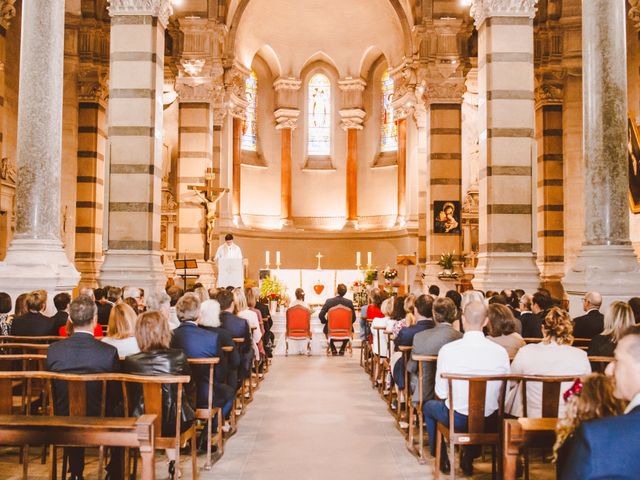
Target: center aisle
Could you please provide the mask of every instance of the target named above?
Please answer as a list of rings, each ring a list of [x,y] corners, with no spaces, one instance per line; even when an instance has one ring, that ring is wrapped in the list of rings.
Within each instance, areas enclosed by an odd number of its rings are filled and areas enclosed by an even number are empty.
[[[406,450],[402,436],[395,428],[394,421],[358,363],[358,349],[353,357],[295,356],[274,358],[272,367],[244,417],[240,420],[238,432],[225,446],[225,454],[213,467],[211,472],[202,472],[201,477],[227,480],[338,479],[350,480],[367,478],[421,480],[432,478],[431,465],[419,465],[416,459]]]

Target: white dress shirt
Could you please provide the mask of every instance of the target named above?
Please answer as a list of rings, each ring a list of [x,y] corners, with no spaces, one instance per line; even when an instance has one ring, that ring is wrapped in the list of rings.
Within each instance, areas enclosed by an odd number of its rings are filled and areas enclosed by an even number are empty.
[[[501,346],[487,339],[481,331],[469,331],[464,334],[463,338],[444,345],[440,350],[438,355],[435,388],[435,392],[438,397],[446,400],[447,407],[449,407],[448,390],[448,381],[440,377],[442,373],[469,375],[497,375],[508,374],[510,370],[509,358],[506,350]],[[468,415],[468,401],[469,383],[465,381],[453,381],[454,411],[464,415]],[[489,382],[486,389],[485,416],[489,416],[498,409],[498,400],[500,389],[500,382]]]
[[[103,342],[113,346],[118,350],[119,357],[126,357],[130,355],[136,354],[140,352],[140,348],[134,335],[123,339],[117,339],[109,337],[103,337],[102,340]]]
[[[591,368],[586,352],[578,348],[567,345],[558,345],[554,340],[547,343],[533,343],[520,348],[513,361],[511,368],[512,374],[560,376],[569,375],[581,376],[591,373]],[[542,411],[542,384],[538,382],[527,382],[527,413],[530,418],[540,418]],[[507,397],[506,411],[512,415],[519,417],[523,415],[521,384],[517,383],[512,386]],[[560,398],[565,391],[571,387],[572,382],[563,382],[560,391],[558,416],[562,417],[564,410],[564,402]]]
[[[373,353],[377,355],[379,353],[383,357],[388,357],[387,339],[387,335],[383,332],[386,330],[391,332],[396,322],[388,317],[378,317],[372,320],[371,326],[371,330],[373,338],[372,347]],[[380,338],[380,352],[378,352],[378,345],[377,334]],[[385,327],[385,330],[375,330],[374,327]]]
[[[311,310],[310,306],[304,301],[302,300],[295,299],[289,304],[289,308],[296,306],[301,306],[307,309],[307,310]]]
[[[216,252],[215,259],[218,260],[222,258],[231,258],[242,259],[242,253],[240,247],[232,243],[229,247],[226,242],[219,246]]]
[[[626,408],[624,412],[624,414],[629,414],[632,410],[640,405],[640,393],[637,393],[629,403]]]

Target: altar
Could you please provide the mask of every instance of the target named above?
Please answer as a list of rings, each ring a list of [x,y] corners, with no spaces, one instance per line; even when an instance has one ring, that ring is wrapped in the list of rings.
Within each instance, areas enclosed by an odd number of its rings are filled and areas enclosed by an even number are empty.
[[[353,293],[350,287],[357,280],[362,282],[364,278],[364,270],[336,270],[324,269],[320,270],[316,269],[271,269],[271,276],[276,278],[286,286],[286,294],[291,300],[295,300],[295,289],[302,288],[305,292],[305,301],[311,305],[322,305],[327,299],[336,296],[336,286],[341,283],[346,284],[348,291],[345,298],[353,299]]]

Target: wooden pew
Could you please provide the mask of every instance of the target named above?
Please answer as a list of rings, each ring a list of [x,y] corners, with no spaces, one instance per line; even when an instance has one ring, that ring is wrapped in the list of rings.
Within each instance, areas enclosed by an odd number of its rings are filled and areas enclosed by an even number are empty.
[[[142,461],[142,480],[155,480],[154,455],[154,427],[155,415],[144,415],[138,418],[61,417],[50,416],[44,417],[13,415],[0,415],[0,444],[21,446],[31,445],[61,444],[94,447],[105,446],[139,448]]]

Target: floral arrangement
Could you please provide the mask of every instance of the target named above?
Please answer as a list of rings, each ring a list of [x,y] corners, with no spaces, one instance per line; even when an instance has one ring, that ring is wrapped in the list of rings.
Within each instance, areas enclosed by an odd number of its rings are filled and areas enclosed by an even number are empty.
[[[398,272],[396,268],[386,267],[383,271],[382,273],[385,280],[390,281],[394,280],[398,276]]]
[[[270,276],[263,279],[260,288],[260,296],[263,298],[267,298],[272,301],[280,301],[284,295],[286,290],[286,286],[275,277]]]
[[[366,288],[366,286],[364,282],[362,281],[356,280],[352,283],[351,288],[351,290],[355,292],[358,292]]]
[[[378,271],[376,270],[368,270],[365,272],[364,279],[364,283],[367,285],[373,285],[373,283],[377,280],[378,276]]]
[[[446,270],[452,270],[454,265],[454,257],[455,251],[451,252],[447,252],[442,254],[438,263],[439,266]]]

